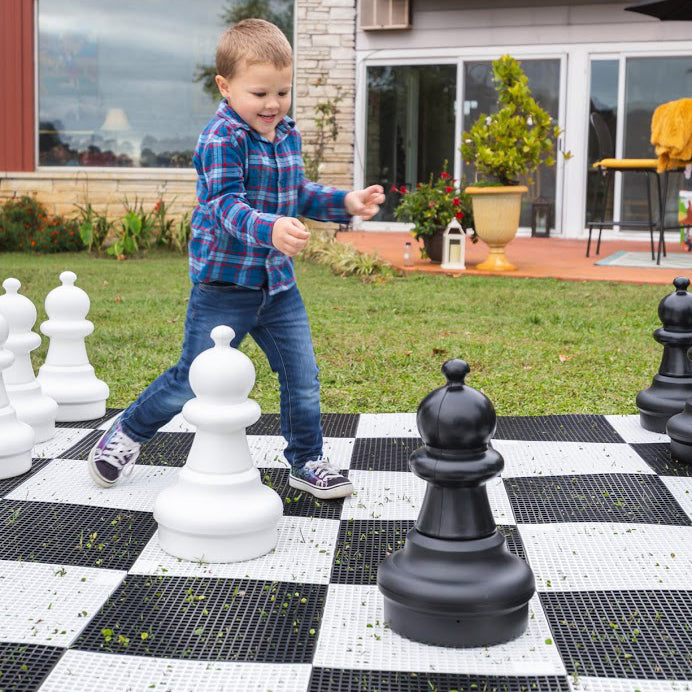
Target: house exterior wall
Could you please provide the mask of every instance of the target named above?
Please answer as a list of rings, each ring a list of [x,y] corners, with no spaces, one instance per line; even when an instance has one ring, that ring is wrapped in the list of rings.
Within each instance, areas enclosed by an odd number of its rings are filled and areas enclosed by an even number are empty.
[[[560,58],[563,63],[560,124],[564,131],[561,148],[574,156],[569,162],[558,161],[558,226],[555,232],[571,238],[585,235],[586,175],[589,131],[590,61],[593,55],[617,60],[621,56],[689,56],[692,66],[692,36],[689,22],[665,22],[624,10],[632,2],[614,2],[607,0],[462,0],[412,0],[411,28],[403,30],[356,30],[357,118],[355,138],[356,161],[365,160],[368,150],[366,121],[367,95],[366,72],[369,65],[457,63],[461,66],[463,60],[489,60],[508,52],[517,58]],[[404,229],[404,224],[370,222],[360,225],[363,230]],[[354,183],[357,187],[364,180],[363,171],[356,166]],[[457,153],[455,175],[460,176],[461,162]],[[613,231],[619,235],[637,237],[628,231]]]
[[[26,194],[34,195],[53,213],[71,215],[75,213],[75,204],[84,204],[88,199],[96,210],[115,218],[124,215],[123,201],[136,198],[148,207],[163,197],[174,215],[188,211],[195,205],[195,171],[191,169],[100,169],[88,167],[43,167],[37,170],[36,157],[34,62],[35,54],[33,42],[35,21],[33,0],[0,0],[0,63],[13,68],[0,70],[0,86],[4,97],[0,112],[0,131],[13,135],[0,137],[0,200]],[[355,89],[355,0],[296,0],[295,23],[296,86],[294,96],[294,115],[302,134],[305,148],[310,151],[316,135],[314,119],[316,105],[339,94],[337,119],[339,133],[336,141],[327,143],[319,181],[350,189],[353,178],[353,132]]]
[[[646,16],[623,10],[633,2],[615,2],[604,0],[597,2],[581,0],[554,2],[546,0],[463,0],[412,0],[412,28],[408,30],[376,31],[356,30],[356,47],[357,51],[436,49],[493,46],[509,47],[519,45],[561,45],[618,41],[637,42],[641,41],[667,45],[672,41],[690,39],[690,25],[685,22],[661,22]]]
[[[0,97],[2,104],[0,108],[0,160],[7,169],[17,171],[27,171],[34,169],[34,67],[33,63],[34,45],[33,0],[0,0]]]

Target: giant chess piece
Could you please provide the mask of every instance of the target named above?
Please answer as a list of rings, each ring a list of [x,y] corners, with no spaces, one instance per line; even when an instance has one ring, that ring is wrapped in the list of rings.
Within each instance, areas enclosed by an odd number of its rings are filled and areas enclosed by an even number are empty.
[[[35,432],[35,443],[43,442],[52,438],[55,433],[55,422],[58,406],[55,400],[43,394],[41,387],[35,376],[29,353],[40,345],[41,337],[32,330],[37,318],[37,312],[33,303],[26,297],[18,293],[21,283],[16,278],[8,278],[2,284],[6,293],[0,297],[0,313],[8,321],[9,335],[4,347],[14,354],[14,363],[4,371],[3,376],[9,400],[19,420],[30,425]]]
[[[463,383],[470,368],[464,360],[453,359],[441,367],[448,384],[428,394],[418,407],[417,424],[424,446],[411,453],[410,468],[428,483],[418,520],[407,536],[404,548],[387,557],[379,567],[378,586],[384,597],[384,618],[394,632],[413,640],[441,646],[474,647],[500,643],[516,638],[524,632],[528,623],[528,604],[535,591],[534,577],[527,563],[509,552],[503,535],[497,531],[484,484],[504,467],[503,457],[488,445],[496,427],[496,415],[492,404],[483,394]]]
[[[640,425],[647,430],[659,433],[665,433],[668,419],[683,410],[686,400],[692,397],[692,361],[688,356],[688,350],[692,345],[692,295],[687,290],[691,280],[684,277],[679,277],[673,281],[676,291],[668,295],[661,300],[658,307],[658,314],[663,326],[653,332],[654,339],[663,345],[663,354],[658,373],[653,378],[652,384],[648,389],[640,391],[635,399],[640,412]]]
[[[31,469],[32,461],[32,449],[35,437],[33,429],[28,425],[18,420],[14,409],[10,404],[4,385],[3,371],[11,365],[14,359],[14,354],[3,346],[9,334],[9,329],[6,319],[0,313],[0,479],[11,478],[25,473]]]
[[[670,438],[670,452],[672,458],[682,463],[688,464],[692,464],[692,397],[686,401],[683,411],[671,417],[668,421],[666,427],[666,433]]]
[[[174,556],[191,561],[232,562],[248,560],[261,556],[274,548],[278,537],[277,527],[283,512],[283,504],[277,492],[263,484],[251,457],[245,429],[260,418],[259,404],[247,397],[255,383],[255,368],[247,356],[230,346],[234,333],[230,327],[221,325],[210,331],[215,345],[197,356],[190,367],[189,380],[196,397],[187,402],[183,409],[183,417],[196,427],[195,437],[185,465],[180,471],[177,483],[161,492],[155,501],[154,517],[158,523],[159,542],[163,550]]]
[[[58,403],[57,422],[73,422],[95,419],[105,415],[105,404],[109,394],[108,385],[96,377],[87,355],[85,338],[94,331],[93,323],[85,319],[90,309],[90,300],[85,291],[75,286],[76,274],[70,271],[65,271],[60,274],[62,285],[49,292],[45,300],[45,309],[49,319],[40,324],[40,331],[50,339],[46,360],[39,370],[37,378],[44,392]]]

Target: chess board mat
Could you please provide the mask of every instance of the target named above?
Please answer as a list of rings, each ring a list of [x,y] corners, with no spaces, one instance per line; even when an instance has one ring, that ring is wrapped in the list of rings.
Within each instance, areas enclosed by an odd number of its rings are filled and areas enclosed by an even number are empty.
[[[160,550],[151,508],[158,492],[173,483],[187,456],[195,432],[178,416],[145,445],[132,477],[110,489],[96,488],[85,469],[87,452],[118,411],[110,409],[102,420],[59,425],[55,438],[34,447],[32,471],[0,483],[0,689],[53,691],[200,690],[276,691],[537,692],[658,692],[689,689],[692,658],[692,468],[670,460],[667,437],[642,430],[636,416],[563,416],[499,418],[493,445],[504,457],[504,472],[487,483],[491,509],[509,548],[532,566],[537,585],[527,631],[516,640],[498,646],[458,649],[423,645],[398,636],[386,625],[375,575],[383,557],[402,547],[419,511],[426,484],[408,470],[408,455],[421,444],[413,414],[324,414],[325,451],[354,481],[355,495],[344,500],[320,501],[289,487],[277,414],[265,415],[248,430],[249,445],[264,482],[275,488],[285,502],[277,546],[270,554],[244,563],[214,564],[178,560]]]

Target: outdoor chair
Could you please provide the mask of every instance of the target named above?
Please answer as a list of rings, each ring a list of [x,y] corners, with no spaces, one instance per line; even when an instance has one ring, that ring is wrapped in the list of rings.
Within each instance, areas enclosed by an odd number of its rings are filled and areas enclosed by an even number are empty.
[[[604,119],[598,112],[593,112],[589,118],[596,135],[598,147],[598,160],[592,166],[601,173],[599,177],[604,186],[602,204],[598,204],[598,194],[594,196],[594,209],[593,220],[587,223],[588,229],[588,239],[585,257],[589,257],[593,229],[598,228],[598,235],[595,254],[599,254],[601,241],[602,229],[616,226],[631,228],[649,228],[652,260],[656,258],[654,246],[654,230],[659,226],[658,219],[661,213],[661,198],[660,181],[657,171],[658,159],[614,159],[614,147],[610,132]],[[647,185],[648,221],[605,220],[611,192],[613,178],[615,172],[638,172],[646,175]],[[652,205],[651,178],[655,186],[658,206],[655,217]],[[664,244],[662,254],[666,254]]]

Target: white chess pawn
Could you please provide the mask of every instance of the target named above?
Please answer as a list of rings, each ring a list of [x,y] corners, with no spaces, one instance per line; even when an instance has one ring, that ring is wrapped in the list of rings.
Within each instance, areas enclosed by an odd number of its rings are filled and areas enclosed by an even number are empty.
[[[3,381],[2,371],[11,365],[14,359],[14,354],[3,346],[9,334],[9,327],[4,317],[0,313],[0,479],[11,478],[25,473],[31,469],[32,461],[32,449],[34,442],[34,431],[30,426],[18,420],[14,409],[10,404]]]
[[[197,397],[185,403],[183,417],[197,428],[186,464],[180,471],[177,483],[161,492],[155,501],[154,517],[158,523],[159,542],[163,550],[174,556],[191,561],[220,562],[236,562],[255,558],[274,549],[278,536],[277,527],[283,512],[283,504],[277,492],[263,484],[251,457],[245,429],[260,418],[260,406],[248,396],[255,382],[255,369],[249,358],[229,345],[235,334],[230,327],[222,325],[214,328],[210,333],[215,346],[198,355],[192,363],[189,374],[190,384]]]
[[[14,362],[3,372],[3,376],[7,394],[19,420],[30,425],[34,430],[36,443],[47,441],[55,435],[55,420],[58,406],[55,400],[43,394],[41,387],[35,376],[31,362],[30,353],[40,345],[41,337],[32,330],[37,318],[37,312],[33,303],[25,296],[18,293],[21,283],[15,278],[8,278],[2,284],[6,293],[0,297],[0,315],[5,316],[9,329],[9,335],[4,347],[14,354]]]
[[[93,332],[93,323],[85,319],[91,305],[87,293],[74,285],[76,274],[70,271],[65,271],[60,274],[62,285],[49,292],[45,301],[45,309],[49,319],[40,324],[40,331],[50,338],[49,346],[45,362],[39,369],[37,378],[45,394],[53,398],[58,403],[57,422],[71,422],[95,419],[105,415],[105,403],[109,393],[108,385],[96,377],[87,355],[85,337]]]

